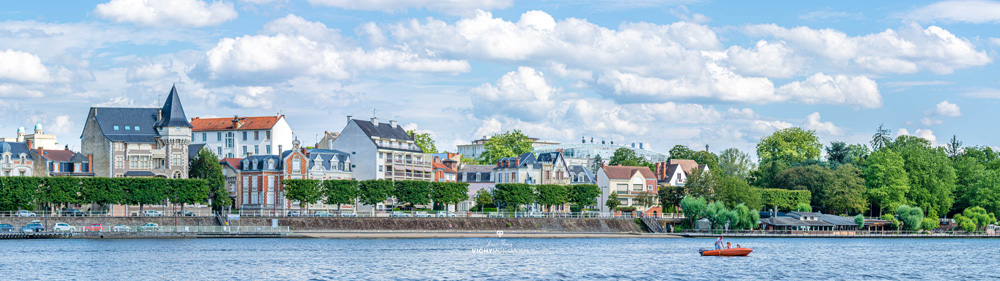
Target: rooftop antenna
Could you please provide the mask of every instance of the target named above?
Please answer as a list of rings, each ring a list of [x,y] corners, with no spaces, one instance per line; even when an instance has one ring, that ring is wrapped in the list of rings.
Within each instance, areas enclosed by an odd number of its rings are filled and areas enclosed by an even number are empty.
[[[376,112],[376,108],[373,108],[373,117],[377,117]]]

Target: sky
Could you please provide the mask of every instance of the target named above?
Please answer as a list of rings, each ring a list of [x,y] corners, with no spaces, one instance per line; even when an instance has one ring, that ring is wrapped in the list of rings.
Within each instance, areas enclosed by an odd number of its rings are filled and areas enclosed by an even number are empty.
[[[716,152],[732,147],[752,153],[758,140],[776,130],[796,126],[816,131],[822,142],[867,143],[880,123],[897,135],[916,135],[941,146],[954,136],[968,145],[999,145],[993,124],[1000,99],[1000,69],[993,63],[1000,45],[1000,2],[992,1],[766,1],[605,0],[601,1],[433,0],[222,0],[108,0],[102,1],[18,1],[7,3],[0,13],[0,136],[13,137],[19,125],[30,130],[36,122],[73,149],[80,149],[79,138],[90,106],[159,107],[173,84],[177,86],[188,117],[258,116],[283,114],[302,143],[314,143],[326,131],[341,131],[349,114],[359,119],[397,120],[404,128],[430,133],[440,150],[449,150],[483,136],[518,129],[533,137],[560,142],[578,142],[582,138],[620,142],[645,142],[661,153],[678,144]]]

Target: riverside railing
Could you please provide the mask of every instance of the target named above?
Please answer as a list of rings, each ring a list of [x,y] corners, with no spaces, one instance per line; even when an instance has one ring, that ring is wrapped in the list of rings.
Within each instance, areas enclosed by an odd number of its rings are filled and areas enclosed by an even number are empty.
[[[915,237],[946,237],[965,236],[972,237],[995,236],[1000,237],[1000,233],[955,231],[942,231],[940,230],[924,231],[889,230],[881,231],[857,230],[812,230],[808,231],[798,230],[698,230],[682,230],[675,233],[696,235],[697,236],[729,236],[752,237],[758,236],[763,237],[774,236],[791,237],[888,237],[910,236]]]
[[[142,233],[146,232],[159,233],[290,233],[290,226],[199,226],[147,225],[102,225],[99,227],[75,225],[70,225],[74,228],[71,230],[61,230],[51,229],[51,232],[95,233]]]
[[[646,218],[679,220],[684,218],[683,213],[670,213],[644,214],[640,212],[619,212],[615,213],[591,211],[577,212],[548,212],[520,211],[472,212],[468,211],[460,212],[432,211],[394,211],[382,210],[373,212],[369,211],[360,211],[346,210],[342,211],[330,210],[301,210],[297,209],[287,210],[233,210],[231,214],[237,214],[243,217],[363,217],[442,217],[465,218],[590,218]]]
[[[115,214],[111,212],[103,212],[94,211],[90,212],[84,211],[70,213],[61,211],[50,212],[45,210],[20,212],[18,211],[4,211],[0,212],[0,217],[80,217],[172,217],[188,217],[213,216],[212,210],[208,208],[186,208],[182,212],[180,208],[174,209],[168,206],[164,211],[164,207],[155,206],[147,206],[142,213],[139,211],[138,207],[130,208],[126,215]],[[154,212],[144,212],[146,211],[156,211]],[[121,213],[116,211],[115,213]]]

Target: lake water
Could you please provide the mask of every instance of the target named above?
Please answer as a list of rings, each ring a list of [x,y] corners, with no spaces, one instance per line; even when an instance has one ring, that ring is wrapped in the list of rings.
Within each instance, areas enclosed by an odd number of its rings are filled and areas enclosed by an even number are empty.
[[[654,238],[548,239],[467,238],[457,239],[121,239],[0,240],[0,279],[67,279],[138,280],[161,279],[184,280],[225,279],[247,280],[252,279],[347,279],[372,280],[395,279],[557,279],[570,280],[593,279],[645,279],[649,280],[736,279],[770,280],[829,279],[869,280],[873,279],[1000,280],[1000,240],[988,239],[733,239],[729,241],[755,249],[749,257],[700,257],[696,249],[710,247],[715,239],[658,239]]]

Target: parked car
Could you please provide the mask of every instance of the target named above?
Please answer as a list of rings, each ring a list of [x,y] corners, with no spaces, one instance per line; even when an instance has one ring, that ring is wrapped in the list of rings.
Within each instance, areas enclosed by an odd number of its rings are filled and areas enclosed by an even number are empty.
[[[192,211],[188,211],[184,210],[186,211],[178,211],[176,212],[176,216],[184,216],[188,217],[192,216],[196,216],[195,213],[191,212]]]
[[[341,212],[340,215],[340,217],[358,217],[358,214],[354,212]]]
[[[538,212],[530,212],[524,215],[523,216],[523,217],[532,218],[544,218],[544,216],[542,213]]]
[[[414,217],[420,217],[422,218],[431,217],[431,216],[428,212],[424,211],[418,211],[413,214]]]
[[[498,212],[491,212],[489,213],[488,213],[487,217],[494,218],[502,217],[502,214]]]
[[[99,232],[103,230],[103,226],[101,224],[97,223],[93,224],[91,224],[85,227],[84,230],[86,232]]]
[[[16,216],[21,217],[35,217],[37,216],[36,213],[30,211],[24,210],[19,210],[16,214]]]
[[[303,215],[304,214],[300,211],[289,211],[287,215],[289,217],[302,217]]]
[[[33,220],[28,224],[24,226],[21,227],[21,232],[44,232],[44,226],[42,226],[41,221],[37,220]]]
[[[119,225],[115,225],[112,229],[112,232],[128,232],[132,231],[132,228],[126,225],[121,224],[117,224]]]
[[[14,230],[14,229],[13,225],[9,224],[0,224],[0,232],[13,232]]]
[[[62,216],[87,216],[87,213],[80,211],[76,209],[64,209],[62,212]]]
[[[456,217],[456,214],[451,212],[437,212],[436,215],[436,217]]]
[[[160,212],[155,210],[144,210],[142,214],[143,216],[150,217],[161,217],[164,215]]]
[[[57,223],[53,226],[52,230],[56,232],[76,232],[76,228],[75,226],[71,226],[65,223]]]
[[[147,223],[143,225],[136,228],[136,231],[142,232],[145,231],[158,231],[159,229],[159,225],[155,223]]]
[[[314,212],[313,216],[316,217],[333,217],[333,214],[329,212],[325,211],[316,211],[318,212]]]
[[[398,211],[393,211],[390,215],[390,217],[410,217],[410,214],[404,213],[406,212]]]

